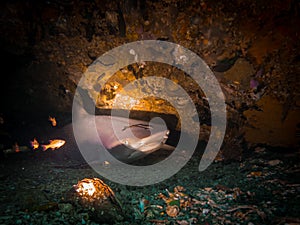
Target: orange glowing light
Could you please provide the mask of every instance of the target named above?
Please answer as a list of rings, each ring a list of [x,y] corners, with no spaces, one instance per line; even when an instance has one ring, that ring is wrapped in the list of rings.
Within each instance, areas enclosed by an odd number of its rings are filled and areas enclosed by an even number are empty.
[[[87,195],[91,196],[95,193],[96,189],[93,183],[94,182],[90,182],[88,183],[82,183],[82,185],[77,188],[79,189],[75,190],[81,195],[84,195],[89,194]]]
[[[49,121],[51,122],[52,126],[56,127],[55,126],[57,125],[57,121],[56,121],[55,117],[53,117],[49,116]]]
[[[39,143],[36,139],[35,137],[34,140],[30,142],[32,147],[33,147],[34,151],[35,150],[39,148]]]

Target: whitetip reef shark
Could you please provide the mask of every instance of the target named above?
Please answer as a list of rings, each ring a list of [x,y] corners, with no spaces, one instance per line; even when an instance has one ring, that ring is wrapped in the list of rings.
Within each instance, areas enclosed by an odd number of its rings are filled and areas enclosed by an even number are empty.
[[[174,147],[166,144],[170,132],[169,130],[161,119],[151,122],[141,120],[131,119],[119,116],[107,115],[93,115],[88,113],[94,105],[91,99],[81,90],[79,95],[84,95],[84,99],[91,102],[85,102],[85,107],[82,106],[74,101],[73,106],[73,115],[73,129],[76,141],[76,142],[82,152],[82,147],[89,153],[85,154],[85,161],[90,162],[100,160],[106,156],[103,156],[103,151],[99,151],[99,149],[104,147],[109,153],[117,159],[125,163],[133,162],[161,149],[170,150],[174,150]]]

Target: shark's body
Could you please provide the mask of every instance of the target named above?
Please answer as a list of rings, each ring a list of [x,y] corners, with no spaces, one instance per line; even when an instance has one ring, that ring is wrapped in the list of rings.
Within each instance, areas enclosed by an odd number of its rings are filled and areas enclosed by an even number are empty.
[[[151,153],[160,149],[174,150],[174,146],[169,146],[165,144],[166,140],[168,139],[169,131],[165,124],[161,119],[155,122],[148,123],[147,121],[131,119],[119,116],[107,115],[93,115],[95,111],[95,105],[93,100],[89,96],[86,91],[78,87],[77,90],[82,101],[79,100],[76,94],[73,103],[72,117],[73,115],[72,123],[74,136],[78,146],[86,162],[103,161],[112,156],[121,161],[126,163],[135,161],[146,156]],[[79,103],[83,101],[83,105]],[[108,151],[111,155],[107,155]]]
[[[81,99],[84,99],[84,107],[74,99],[72,114],[72,123],[61,128],[47,136],[47,139],[62,139],[66,141],[65,145],[57,151],[60,155],[59,159],[71,159],[71,161],[77,161],[90,163],[93,162],[103,162],[113,157],[125,163],[130,163],[142,158],[160,149],[174,150],[174,147],[165,144],[168,138],[169,131],[165,124],[161,119],[155,122],[151,122],[140,120],[131,119],[119,116],[103,115],[92,115],[95,108],[94,103],[84,91],[80,91]]]
[[[153,123],[149,124],[149,122],[140,120],[129,119],[122,117],[115,116],[97,115],[95,116],[85,113],[73,121],[73,127],[77,143],[81,151],[83,149],[88,157],[84,157],[88,161],[92,161],[104,159],[103,147],[117,159],[125,163],[132,162],[160,149],[164,149],[173,150],[173,147],[165,144],[166,140],[168,139],[169,131],[165,125],[166,124],[158,124]]]
[[[80,163],[102,162],[107,160],[107,153],[111,154],[115,158],[125,163],[131,163],[143,158],[152,153],[161,149],[169,150],[173,151],[175,147],[165,144],[169,134],[169,130],[164,125],[156,124],[151,124],[149,127],[149,122],[138,120],[128,119],[121,117],[117,117],[102,115],[91,116],[87,114],[78,121],[73,121],[73,122],[55,130],[54,132],[46,132],[49,134],[43,136],[44,140],[59,138],[66,141],[65,145],[58,149],[52,157],[54,157],[56,162],[62,162],[67,161],[75,163],[75,164]],[[78,134],[74,136],[74,128],[76,129]],[[96,127],[97,133],[93,132],[93,127]],[[116,127],[113,127],[111,121],[114,121]],[[130,127],[126,128],[127,125],[129,120]],[[105,147],[106,151],[102,151]],[[138,125],[143,123],[143,126]]]

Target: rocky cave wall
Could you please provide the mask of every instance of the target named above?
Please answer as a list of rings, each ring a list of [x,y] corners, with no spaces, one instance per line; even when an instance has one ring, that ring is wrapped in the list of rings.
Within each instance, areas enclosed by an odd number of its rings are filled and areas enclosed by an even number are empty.
[[[19,114],[26,112],[51,112],[55,114],[70,112],[74,92],[82,74],[95,59],[113,48],[132,41],[153,39],[170,41],[186,47],[199,55],[213,71],[218,80],[225,95],[228,115],[228,124],[223,150],[224,156],[228,158],[238,158],[244,146],[253,147],[259,144],[266,144],[276,147],[299,148],[300,113],[299,84],[300,61],[299,48],[300,7],[298,0],[280,1],[241,1],[237,0],[225,1],[184,1],[177,0],[147,1],[141,0],[105,1],[53,0],[36,2],[30,1],[1,1],[1,26],[0,43],[2,60],[1,117],[13,112]],[[156,75],[168,78],[185,87],[196,105],[201,123],[201,139],[207,140],[210,128],[209,108],[204,95],[184,72],[168,66],[148,62],[142,70],[142,76]],[[122,69],[111,82],[117,82],[121,85],[134,80],[141,69],[136,64]],[[148,98],[144,105],[148,111],[170,114],[176,114],[167,103]],[[112,92],[113,86],[101,89],[99,107],[107,107],[109,100],[113,99]]]

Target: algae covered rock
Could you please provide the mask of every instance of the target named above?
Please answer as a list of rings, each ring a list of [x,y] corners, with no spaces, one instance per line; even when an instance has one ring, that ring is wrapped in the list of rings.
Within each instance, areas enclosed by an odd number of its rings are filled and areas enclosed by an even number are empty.
[[[108,185],[107,185],[101,180],[97,178],[85,178],[72,187],[66,194],[66,200],[70,202],[77,207],[83,211],[87,212],[90,218],[96,222],[102,223],[109,223],[123,220],[121,204],[119,202],[116,198],[114,193]]]

